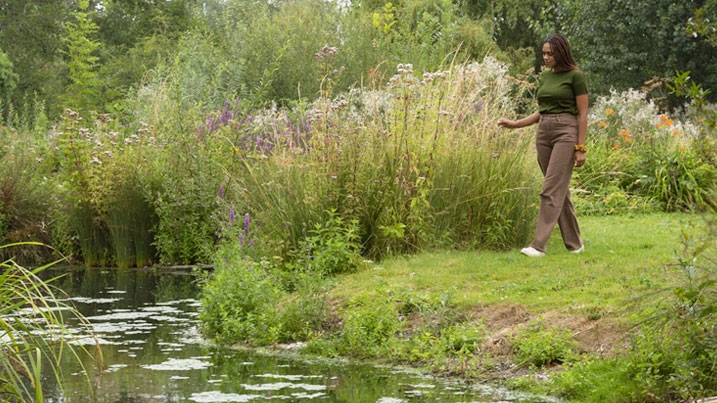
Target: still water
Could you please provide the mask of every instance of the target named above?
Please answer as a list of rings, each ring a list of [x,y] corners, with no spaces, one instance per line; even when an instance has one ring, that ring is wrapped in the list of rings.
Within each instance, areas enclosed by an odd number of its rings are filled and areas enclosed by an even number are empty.
[[[144,270],[126,270],[74,269],[53,284],[67,292],[70,300],[89,321],[101,348],[103,363],[99,366],[91,357],[84,357],[84,368],[69,359],[62,365],[64,394],[52,378],[45,379],[47,402],[200,402],[204,403],[281,401],[296,402],[373,402],[388,403],[411,402],[553,402],[557,400],[517,394],[483,385],[433,378],[414,371],[332,361],[305,360],[285,354],[262,354],[219,347],[202,338],[198,329],[199,291],[193,276],[186,273],[162,273]]]

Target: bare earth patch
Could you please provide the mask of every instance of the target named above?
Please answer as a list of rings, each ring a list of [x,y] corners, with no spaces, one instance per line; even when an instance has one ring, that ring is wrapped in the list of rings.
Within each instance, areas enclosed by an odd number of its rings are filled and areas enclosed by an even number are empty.
[[[546,326],[552,328],[569,329],[573,335],[573,339],[579,343],[579,353],[608,357],[620,352],[625,348],[629,335],[629,329],[616,323],[609,316],[593,320],[583,315],[576,315],[554,312],[532,313],[519,304],[510,303],[493,306],[476,308],[472,313],[476,319],[484,320],[487,329],[490,335],[483,344],[481,350],[484,354],[488,354],[500,362],[495,368],[491,377],[508,378],[526,373],[526,368],[519,368],[513,362],[510,339],[521,327],[540,319]],[[557,368],[553,367],[545,370],[552,370]]]

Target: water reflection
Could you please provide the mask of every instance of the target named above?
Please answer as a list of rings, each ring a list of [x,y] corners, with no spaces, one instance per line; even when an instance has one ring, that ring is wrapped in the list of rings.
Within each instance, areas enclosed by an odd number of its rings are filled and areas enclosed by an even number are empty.
[[[265,355],[213,346],[201,338],[198,329],[199,291],[191,276],[139,270],[118,270],[74,269],[54,284],[66,291],[75,305],[89,320],[101,346],[103,365],[99,369],[91,358],[86,357],[85,368],[91,368],[90,381],[80,366],[68,360],[63,366],[64,396],[51,378],[46,380],[48,402],[201,402],[206,403],[262,401],[380,402],[391,403],[420,401],[425,402],[539,402],[555,400],[513,394],[479,385],[439,380],[413,372],[355,364],[341,364],[331,361],[312,361],[290,358],[285,355]]]

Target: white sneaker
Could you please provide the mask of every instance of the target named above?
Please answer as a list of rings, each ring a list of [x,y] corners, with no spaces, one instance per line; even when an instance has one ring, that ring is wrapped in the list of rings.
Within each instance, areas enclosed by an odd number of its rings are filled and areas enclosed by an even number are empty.
[[[532,247],[528,247],[521,249],[521,253],[527,256],[532,257],[540,257],[545,255],[545,253],[537,250]]]
[[[570,251],[570,253],[577,254],[582,253],[584,250],[584,245],[585,244],[581,245],[581,247],[575,250]]]

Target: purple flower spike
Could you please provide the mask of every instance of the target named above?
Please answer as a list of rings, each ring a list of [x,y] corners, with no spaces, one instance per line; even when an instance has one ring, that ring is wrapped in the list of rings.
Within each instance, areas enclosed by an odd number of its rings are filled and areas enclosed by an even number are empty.
[[[244,224],[244,233],[248,235],[249,234],[250,224],[250,216],[248,213],[245,215]]]
[[[230,217],[230,222],[233,222],[235,218],[235,213],[234,209],[230,209],[229,215]]]
[[[219,198],[222,199],[223,199],[224,195],[224,190],[223,186],[220,186],[219,191]]]

